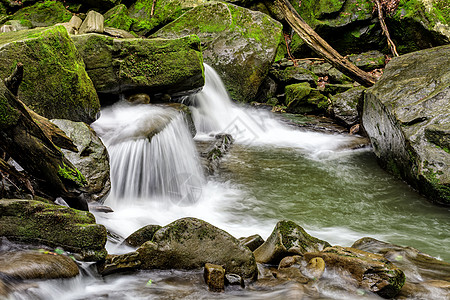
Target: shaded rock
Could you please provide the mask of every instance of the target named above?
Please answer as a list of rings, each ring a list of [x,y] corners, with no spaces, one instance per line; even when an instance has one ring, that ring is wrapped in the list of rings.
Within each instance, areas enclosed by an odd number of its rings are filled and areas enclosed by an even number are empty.
[[[348,59],[353,63],[359,68],[365,71],[371,71],[378,68],[383,68],[385,64],[385,55],[379,51],[373,50],[374,51],[370,51],[359,54],[353,54],[348,56]]]
[[[304,83],[293,84],[285,87],[286,97],[286,111],[292,113],[316,113],[325,112],[327,109],[329,104],[326,96],[322,95],[318,89],[311,88],[309,83],[304,82]]]
[[[44,279],[69,278],[77,276],[79,272],[77,264],[70,258],[66,256],[51,252],[47,253],[35,251],[20,251],[18,252],[6,252],[0,253],[0,272],[7,274],[16,278],[25,279]]]
[[[215,227],[208,223],[198,219],[192,218],[182,218],[164,227],[156,232],[152,240],[145,243],[136,250],[140,255],[142,263],[141,268],[146,269],[152,269],[156,268],[163,269],[194,269],[203,267],[207,262],[224,266],[225,270],[231,273],[235,273],[245,278],[255,278],[257,272],[255,259],[252,252],[247,248],[239,244],[238,240],[219,228]]]
[[[283,257],[291,255],[302,255],[307,252],[320,251],[324,248],[331,245],[327,242],[313,237],[306,233],[302,227],[291,221],[279,221],[276,225],[273,231],[267,240],[258,248],[254,252],[256,261],[264,263],[278,264]]]
[[[141,265],[141,261],[139,259],[139,253],[135,252],[119,255],[107,255],[104,261],[97,264],[97,269],[99,273],[103,276],[109,275],[114,273],[125,272],[135,270]]]
[[[102,203],[109,193],[111,187],[109,157],[107,150],[103,143],[90,126],[81,122],[74,122],[69,120],[55,119],[50,121],[55,124],[66,133],[67,136],[74,142],[78,149],[78,154],[64,149],[62,149],[64,154],[84,176],[88,183],[85,189],[88,202],[96,201]]]
[[[260,235],[256,234],[248,237],[243,237],[239,238],[239,242],[243,245],[247,247],[252,251],[256,250],[259,246],[261,246],[264,242],[263,238]]]
[[[24,64],[24,76],[23,81],[19,88],[18,98],[26,104],[34,111],[47,118],[61,118],[89,123],[95,120],[100,107],[99,100],[93,85],[84,68],[84,64],[66,30],[62,25],[48,28],[40,28],[0,34],[0,77],[4,78],[10,75],[12,67],[19,61]]]
[[[234,140],[230,134],[217,134],[212,142],[207,142],[201,147],[200,156],[204,170],[206,174],[213,175],[219,168],[220,163],[222,159],[228,152]],[[199,145],[199,143],[196,144]]]
[[[335,68],[333,66],[328,72],[328,76],[331,83],[341,84],[352,83],[353,81],[352,79]]]
[[[162,228],[162,226],[158,225],[147,225],[133,233],[128,237],[124,241],[129,245],[134,247],[138,247],[142,245],[144,243],[152,240],[154,235],[158,230]]]
[[[398,294],[405,282],[405,275],[401,270],[382,256],[353,248],[337,246],[325,248],[322,252],[308,253],[304,254],[305,259],[310,260],[318,257],[324,259],[327,269],[331,268],[342,271],[349,272],[361,287],[375,293],[384,298],[392,298]]]
[[[278,82],[286,84],[290,84],[303,82],[307,82],[312,86],[316,86],[318,78],[314,73],[307,69],[299,67],[291,66],[281,70],[273,69],[270,73]]]
[[[206,263],[204,267],[204,279],[206,284],[207,284],[210,291],[219,292],[224,290],[225,278],[225,269],[221,266],[208,263]]]
[[[323,90],[325,94],[332,95],[345,92],[350,89],[354,87],[353,84],[349,83],[345,84],[335,84],[329,83],[331,84],[325,84],[324,89],[325,90]]]
[[[23,24],[26,21],[30,22],[31,27],[43,27],[55,25],[57,23],[62,23],[67,22],[71,19],[72,15],[64,6],[62,2],[56,1],[46,1],[44,2],[39,2],[31,6],[25,7],[19,10],[14,14],[12,18],[16,20],[20,20]]]
[[[450,281],[450,263],[439,260],[411,247],[404,247],[380,241],[369,237],[365,237],[355,242],[352,247],[365,251],[381,255],[399,267],[405,274],[407,281],[416,283],[428,280],[443,280]]]
[[[148,94],[142,93],[138,93],[140,94],[134,94],[126,98],[127,101],[136,104],[149,104],[150,102],[150,97]]]
[[[275,57],[281,34],[282,25],[263,13],[253,11],[227,3],[219,2],[210,2],[196,7],[187,12],[171,23],[156,32],[153,36],[168,38],[172,38],[189,34],[197,34],[204,44],[203,49],[203,59],[218,72],[232,98],[236,100],[250,102],[255,96],[259,87],[266,76]]]
[[[160,93],[167,93],[172,96],[187,94],[200,89],[204,85],[203,62],[200,50],[200,40],[195,36],[189,36],[175,40],[155,39],[116,39],[111,37],[95,34],[86,34],[72,37],[77,48],[80,52],[86,65],[86,69],[93,82],[98,93],[114,93],[118,94],[128,91],[147,93],[151,96]]]
[[[94,216],[90,212],[76,210],[68,207],[55,205],[32,200],[0,199],[0,236],[4,236],[8,238],[28,242],[35,242],[53,247],[61,247],[65,250],[77,253],[82,260],[99,260],[105,257],[107,253],[104,247],[106,242],[106,230],[104,226],[96,224]]]
[[[331,99],[332,105],[331,106],[333,117],[340,123],[348,128],[349,128],[360,122],[360,118],[359,113],[363,104],[364,98],[365,87],[360,86],[352,88],[345,92],[332,96],[331,95]]]
[[[409,53],[392,59],[387,66],[381,79],[371,88],[366,91],[362,121],[382,167],[402,178],[434,202],[450,206],[450,159],[449,150],[434,141],[448,139],[448,124],[450,124],[450,103],[448,99],[450,95],[450,70],[447,63],[450,56],[450,45]],[[430,132],[436,133],[435,137],[428,140],[426,131],[430,138]]]
[[[92,33],[103,33],[104,29],[104,19],[103,15],[95,11],[91,10],[92,11],[89,11],[87,15],[79,29],[79,34]]]
[[[241,276],[240,276],[236,274],[225,274],[225,284],[231,286],[240,286],[244,289],[245,285],[244,281]]]
[[[128,15],[128,11],[127,7],[123,4],[121,4],[114,7],[107,11],[104,15],[104,25],[110,27],[119,29],[127,31],[129,31],[133,21]]]
[[[112,7],[120,3],[122,1],[118,0],[78,0],[77,2],[82,4],[84,8],[94,8],[100,10],[98,11],[103,11]]]

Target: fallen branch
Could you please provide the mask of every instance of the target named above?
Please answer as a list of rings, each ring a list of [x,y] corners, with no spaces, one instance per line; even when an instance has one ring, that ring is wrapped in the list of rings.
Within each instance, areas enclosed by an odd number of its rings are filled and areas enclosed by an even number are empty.
[[[153,1],[151,9],[150,17],[153,17],[154,16],[155,8],[157,0],[153,0]]]
[[[378,14],[378,18],[383,32],[387,39],[388,45],[389,46],[391,51],[394,56],[399,56],[399,54],[397,52],[396,47],[393,41],[391,40],[390,35],[383,16],[383,8],[379,0],[374,0]]]
[[[369,74],[360,69],[342,56],[315,32],[298,14],[292,6],[287,0],[276,0],[277,4],[280,10],[283,14],[286,20],[294,30],[310,48],[340,71],[362,85],[368,87],[372,86],[375,82],[375,79]]]

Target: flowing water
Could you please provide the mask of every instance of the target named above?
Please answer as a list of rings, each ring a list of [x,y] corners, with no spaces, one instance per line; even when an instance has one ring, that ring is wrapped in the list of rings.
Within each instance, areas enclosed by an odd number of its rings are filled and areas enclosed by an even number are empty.
[[[216,73],[205,65],[206,83],[203,91],[191,98],[193,116],[198,133],[195,140],[210,140],[213,133],[224,132],[232,134],[236,141],[217,174],[208,178],[203,177],[193,142],[185,123],[178,113],[161,107],[120,103],[102,111],[101,118],[92,125],[107,146],[111,159],[112,192],[105,203],[114,209],[114,213],[96,213],[97,221],[119,236],[125,237],[146,224],[165,225],[181,217],[198,217],[238,237],[259,234],[266,239],[279,219],[290,219],[302,226],[312,235],[335,244],[349,246],[360,237],[369,236],[386,241],[412,247],[450,262],[449,210],[431,205],[408,186],[380,169],[370,149],[350,150],[349,146],[355,141],[355,137],[302,131],[284,124],[267,111],[240,107],[232,103]],[[20,299],[184,299],[222,299],[226,298],[267,299],[295,298],[295,286],[287,285],[275,288],[250,287],[245,289],[228,290],[225,294],[209,294],[203,282],[201,271],[143,271],[131,274],[110,275],[102,279],[86,267],[83,275],[71,280],[46,281],[29,294],[16,297]],[[350,295],[332,287],[338,283],[331,273],[328,287],[317,287],[325,298],[340,299],[351,299]],[[110,253],[122,253],[133,250],[109,241],[106,247]],[[154,128],[165,128],[154,136]]]

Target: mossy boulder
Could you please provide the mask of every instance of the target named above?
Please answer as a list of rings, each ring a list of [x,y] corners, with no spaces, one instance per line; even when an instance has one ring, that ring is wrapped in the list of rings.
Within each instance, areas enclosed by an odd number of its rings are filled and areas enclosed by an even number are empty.
[[[331,245],[329,243],[309,235],[303,228],[292,221],[286,221],[284,220],[277,223],[272,233],[264,243],[254,251],[255,258],[257,262],[274,264],[278,265],[283,258],[287,256],[302,255],[307,252],[318,252]]]
[[[158,230],[162,228],[162,226],[158,225],[148,225],[141,228],[133,233],[125,239],[125,243],[129,245],[134,247],[138,247],[142,245],[144,243],[148,241],[151,241],[154,235]]]
[[[362,118],[364,127],[369,136],[375,152],[382,166],[392,173],[402,178],[434,202],[450,206],[450,151],[448,147],[450,116],[450,71],[448,67],[450,54],[450,45],[445,45],[412,53],[395,58],[389,62],[381,79],[371,88],[366,91]]]
[[[85,10],[90,9],[95,9],[98,11],[103,12],[119,4],[120,4],[121,0],[77,0],[76,3],[78,4],[82,4],[82,5]]]
[[[353,63],[359,68],[365,71],[371,71],[378,68],[384,68],[385,64],[385,55],[382,53],[376,50],[372,50],[372,51],[365,52],[360,54],[352,54],[348,56],[348,59]]]
[[[62,247],[64,250],[76,253],[84,260],[100,260],[104,258],[107,253],[105,249],[106,239],[106,230],[104,226],[95,223],[95,217],[89,212],[76,210],[71,208],[32,200],[0,199],[0,236],[4,236],[11,239],[27,242],[43,244],[53,247]]]
[[[281,24],[263,13],[257,12],[231,4],[220,2],[210,2],[196,7],[190,10],[171,23],[156,32],[154,36],[166,38],[171,38],[191,34],[197,34],[202,41],[204,60],[218,72],[231,96],[235,100],[247,102],[253,100],[275,57],[277,48],[281,37],[282,28]]]
[[[307,261],[318,257],[323,259],[328,270],[334,269],[337,272],[346,272],[352,276],[357,282],[360,287],[375,293],[384,298],[392,298],[398,294],[405,282],[405,274],[393,264],[383,257],[383,256],[348,247],[334,246],[327,248],[320,252],[310,253],[305,253],[304,256]]]
[[[109,26],[110,27],[124,30],[129,31],[133,22],[133,19],[128,16],[128,11],[127,7],[123,4],[121,4],[114,7],[107,11],[104,15],[104,22],[105,26]]]
[[[321,94],[319,90],[312,88],[308,82],[301,83],[289,85],[285,87],[286,101],[286,111],[293,113],[316,113],[325,112],[329,105],[327,97]]]
[[[356,124],[360,122],[360,111],[362,107],[364,99],[364,92],[366,88],[359,86],[350,89],[342,93],[336,94],[338,95],[331,96],[331,107],[332,113],[335,119],[343,125],[349,128]]]
[[[222,265],[225,269],[227,273],[234,273],[246,278],[256,278],[257,270],[255,259],[253,253],[246,247],[241,245],[238,240],[226,232],[204,221],[193,218],[184,218],[175,221],[159,230],[155,233],[152,240],[145,243],[136,250],[140,253],[141,268],[146,269],[200,269],[207,263]]]
[[[10,75],[19,61],[24,64],[24,78],[19,88],[18,97],[34,111],[47,118],[61,118],[90,123],[95,120],[100,107],[99,100],[91,80],[86,72],[84,63],[63,25],[46,28],[39,28],[14,32],[8,32],[0,35],[0,77],[5,78]]]
[[[278,83],[282,83],[287,85],[290,84],[304,82],[308,82],[310,85],[315,86],[317,82],[318,78],[314,73],[307,69],[300,67],[290,66],[284,69],[272,69],[269,74],[274,77]]]
[[[25,7],[19,10],[14,14],[12,18],[23,22],[27,21],[31,22],[33,27],[42,27],[51,26],[60,23],[68,22],[72,18],[72,13],[67,10],[64,6],[62,2],[56,1],[45,1],[43,2],[39,2],[31,6]]]
[[[198,91],[204,85],[203,62],[200,46],[200,41],[197,36],[191,35],[177,39],[118,39],[97,34],[86,34],[72,37],[77,48],[81,54],[86,65],[86,69],[93,82],[98,93],[121,93],[129,90],[146,93],[150,95],[158,94],[180,95]]]

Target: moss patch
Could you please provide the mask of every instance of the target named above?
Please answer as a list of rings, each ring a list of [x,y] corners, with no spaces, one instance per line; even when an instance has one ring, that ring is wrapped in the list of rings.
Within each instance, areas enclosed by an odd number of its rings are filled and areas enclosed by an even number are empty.
[[[13,19],[24,21],[29,21],[35,27],[39,27],[50,26],[59,23],[68,22],[72,16],[70,12],[66,10],[62,2],[46,0],[46,1],[37,3],[31,6],[25,7],[16,12],[13,16]]]

